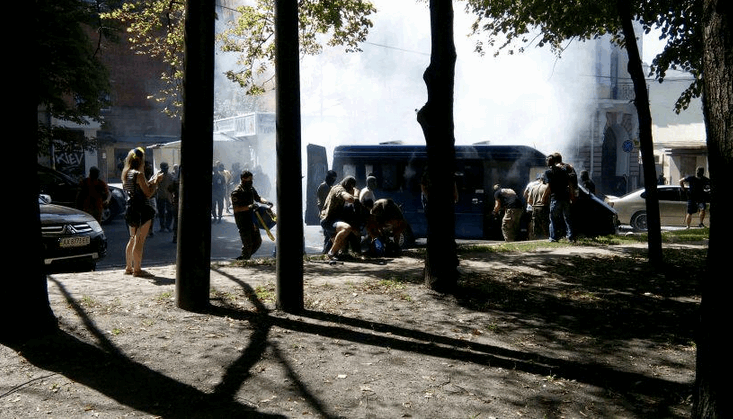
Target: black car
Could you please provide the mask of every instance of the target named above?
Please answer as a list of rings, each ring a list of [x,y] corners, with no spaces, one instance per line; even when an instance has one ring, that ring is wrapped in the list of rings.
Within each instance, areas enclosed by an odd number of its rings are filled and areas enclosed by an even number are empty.
[[[57,267],[71,267],[86,270],[95,270],[97,262],[107,254],[107,240],[104,232],[99,222],[87,213],[73,208],[52,204],[47,196],[39,196],[39,203],[43,248],[43,255],[44,265],[50,270]]]
[[[79,189],[79,181],[76,181],[71,177],[63,173],[39,164],[38,167],[38,178],[40,185],[40,194],[44,194],[49,196],[54,204],[76,208],[76,199]],[[109,205],[105,206],[102,216],[102,223],[107,223],[125,211],[126,195],[122,189],[112,186],[108,186],[111,197]]]

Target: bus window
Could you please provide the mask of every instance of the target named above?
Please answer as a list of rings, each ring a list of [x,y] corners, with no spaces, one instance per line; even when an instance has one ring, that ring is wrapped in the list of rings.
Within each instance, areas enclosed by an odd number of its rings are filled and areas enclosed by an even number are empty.
[[[393,164],[381,164],[381,179],[378,181],[381,182],[381,189],[385,191],[394,191],[399,190],[401,183],[399,172],[397,169],[397,165]]]
[[[340,177],[339,181],[346,177],[347,176],[352,176],[356,178],[356,165],[352,164],[344,164],[343,167],[343,173]]]
[[[405,190],[418,196],[420,195],[421,191],[421,186],[420,186],[424,170],[424,166],[419,166],[416,164],[409,164],[404,167],[403,177],[405,184]]]
[[[471,196],[477,193],[482,194],[484,189],[483,180],[483,165],[481,161],[470,161],[469,160],[456,162],[458,171],[457,169],[456,185],[459,192],[459,197],[464,196]]]

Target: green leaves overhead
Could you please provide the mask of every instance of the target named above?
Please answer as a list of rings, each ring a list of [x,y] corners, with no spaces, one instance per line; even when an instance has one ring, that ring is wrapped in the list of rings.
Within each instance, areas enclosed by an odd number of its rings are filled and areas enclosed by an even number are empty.
[[[38,41],[36,55],[39,67],[38,90],[38,105],[44,107],[53,117],[79,124],[87,124],[90,120],[99,122],[101,109],[106,106],[109,87],[107,71],[100,61],[98,52],[95,48],[98,43],[90,37],[93,32],[96,15],[94,8],[85,2],[74,0],[39,0],[36,4],[38,27],[43,29],[36,34]]]
[[[247,94],[260,94],[272,86],[274,55],[274,6],[272,0],[257,0],[256,5],[237,7],[239,16],[235,21],[229,22],[227,28],[218,38],[222,51],[241,53],[237,62],[240,68],[226,71],[227,77],[247,90]],[[316,55],[321,53],[324,44],[331,46],[343,46],[346,52],[360,51],[359,44],[365,40],[372,23],[368,17],[377,10],[370,2],[356,0],[333,0],[329,1],[303,0],[299,2],[300,52],[305,55]]]
[[[467,0],[465,9],[477,17],[472,27],[473,33],[487,35],[487,41],[477,44],[477,51],[484,53],[487,45],[497,54],[504,49],[510,54],[523,51],[526,46],[535,45],[541,47],[548,46],[558,55],[562,53],[564,43],[571,39],[587,40],[608,33],[614,33],[620,28],[615,9],[615,1],[584,1],[580,0],[559,2],[542,0]]]
[[[489,50],[498,55],[502,50],[510,54],[523,51],[528,46],[550,47],[555,54],[561,55],[568,40],[587,40],[610,33],[616,43],[622,44],[617,0],[581,0],[559,1],[537,0],[466,0],[466,10],[476,16],[472,29],[474,34],[484,35],[485,39],[477,43],[476,50],[482,54]],[[690,99],[699,96],[702,82],[702,34],[700,28],[702,13],[702,0],[628,0],[633,14],[648,34],[653,27],[661,31],[661,37],[667,40],[666,48],[651,64],[651,73],[661,82],[670,68],[691,73],[696,78],[676,103],[678,111],[688,106]]]
[[[179,97],[182,78],[184,40],[183,36],[184,2],[164,0],[142,0],[124,4],[120,9],[105,15],[106,18],[124,24],[127,29],[128,39],[135,51],[164,61],[171,69],[161,76],[168,87],[159,93],[159,101],[168,100]],[[226,71],[227,77],[241,86],[251,95],[261,94],[274,86],[274,0],[254,0],[246,5],[226,10],[235,10],[235,18],[217,38],[221,51],[239,53],[237,68]],[[301,0],[299,4],[300,34],[300,49],[303,54],[312,55],[320,53],[323,45],[343,46],[347,52],[359,51],[359,44],[364,41],[372,24],[368,17],[377,10],[369,1],[355,0]],[[175,108],[180,107],[180,102],[175,100]]]
[[[165,111],[171,115],[176,115],[182,104],[180,96],[183,78],[184,40],[184,28],[185,8],[184,2],[153,0],[140,0],[132,2],[124,3],[121,7],[102,15],[103,19],[113,24],[117,24],[123,27],[128,43],[135,52],[163,62],[167,65],[168,70],[160,75],[163,85],[160,91],[151,95],[156,101],[169,104]]]

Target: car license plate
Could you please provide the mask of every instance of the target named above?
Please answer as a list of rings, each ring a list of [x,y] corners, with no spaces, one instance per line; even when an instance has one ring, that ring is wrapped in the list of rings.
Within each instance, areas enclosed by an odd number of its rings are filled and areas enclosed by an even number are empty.
[[[90,236],[75,236],[77,237],[61,238],[59,244],[61,248],[78,247],[85,246],[90,244]]]

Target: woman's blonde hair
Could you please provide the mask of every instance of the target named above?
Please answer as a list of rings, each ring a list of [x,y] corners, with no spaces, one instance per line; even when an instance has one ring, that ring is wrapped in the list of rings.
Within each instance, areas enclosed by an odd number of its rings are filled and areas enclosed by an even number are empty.
[[[143,147],[139,147],[130,150],[127,155],[122,173],[122,178],[123,182],[127,178],[127,174],[130,169],[139,169],[143,165],[145,153]]]

